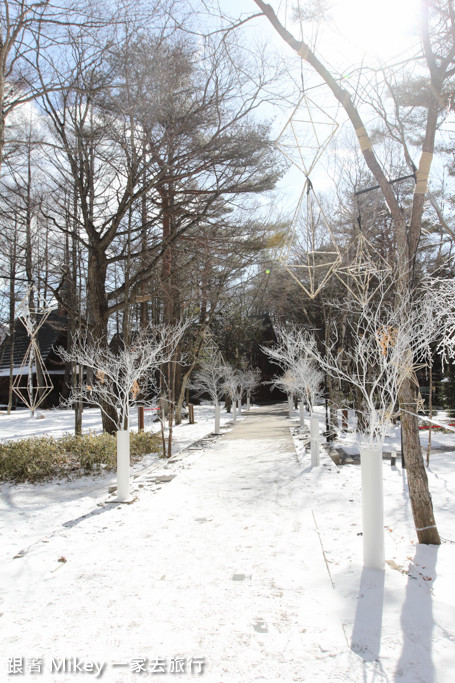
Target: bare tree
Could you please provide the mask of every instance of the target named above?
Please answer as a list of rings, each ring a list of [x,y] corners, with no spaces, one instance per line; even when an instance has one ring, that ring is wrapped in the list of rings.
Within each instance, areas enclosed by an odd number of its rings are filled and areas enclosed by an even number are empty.
[[[21,138],[17,134],[14,113],[42,97],[45,92],[58,89],[60,85],[46,68],[56,51],[61,53],[65,40],[64,36],[69,30],[75,33],[85,33],[91,29],[98,31],[112,22],[113,9],[106,13],[107,6],[104,2],[93,3],[89,0],[76,1],[72,0],[2,0],[0,6],[0,169],[4,158],[5,142],[13,147]],[[62,59],[59,68],[63,67]]]
[[[356,386],[362,395],[365,420],[358,424],[358,435],[360,443],[382,446],[386,430],[398,408],[398,400],[402,384],[406,381],[417,381],[415,375],[418,368],[428,363],[430,355],[430,345],[437,335],[437,327],[431,306],[425,298],[411,303],[403,299],[398,306],[388,299],[386,291],[382,291],[380,301],[366,303],[360,307],[353,304],[347,322],[352,343],[340,345],[339,331],[334,330],[328,346],[321,353],[314,346],[310,351],[311,355],[334,379]],[[402,410],[412,410],[412,406],[402,406]]]
[[[320,394],[323,381],[323,375],[314,359],[313,353],[316,348],[316,341],[313,335],[307,330],[294,325],[282,325],[278,324],[274,327],[278,342],[275,347],[262,347],[263,351],[270,357],[272,361],[280,366],[284,371],[283,375],[275,380],[274,385],[283,390],[291,397],[296,396],[301,400],[301,409],[305,402],[311,414],[316,400]],[[290,418],[292,414],[291,409],[292,400],[289,400]],[[303,415],[302,410],[300,414],[301,424],[303,421]]]
[[[317,400],[321,397],[324,380],[324,376],[317,364],[312,359],[305,355],[297,361],[292,370],[295,378],[295,393],[300,399],[301,408],[306,403],[310,416],[313,411]],[[303,419],[303,411],[301,417],[301,422]]]
[[[284,371],[282,375],[276,376],[274,380],[270,383],[272,384],[271,389],[277,388],[287,394],[288,405],[288,415],[291,420],[293,416],[293,411],[294,397],[296,393],[296,379],[290,367]]]
[[[259,368],[252,368],[254,369],[249,369],[244,372],[244,384],[246,396],[247,404],[247,411],[250,409],[251,401],[253,395],[255,391],[261,383],[261,373]]]
[[[76,363],[82,367],[91,368],[94,376],[93,384],[72,387],[70,395],[62,404],[69,406],[80,400],[90,405],[98,407],[112,420],[112,415],[117,415],[117,421],[113,426],[117,431],[129,429],[129,418],[131,406],[139,403],[144,405],[144,401],[156,402],[159,384],[160,367],[172,357],[184,331],[184,326],[163,326],[141,331],[135,338],[131,345],[122,349],[115,353],[104,345],[101,341],[92,341],[78,333],[74,341],[73,348],[69,351],[60,347],[59,352],[64,361]]]
[[[237,418],[237,403],[239,395],[239,382],[238,371],[230,365],[226,364],[224,367],[224,382],[223,387],[225,392],[228,396],[231,402],[233,415],[233,421],[236,422]]]
[[[416,382],[417,367],[428,364],[431,355],[430,344],[438,332],[432,309],[427,299],[411,302],[401,298],[399,305],[390,302],[387,291],[382,290],[380,301],[362,303],[355,315],[347,318],[353,344],[341,345],[336,331],[322,354],[313,348],[313,355],[323,369],[337,381],[349,383],[357,388],[363,400],[364,420],[357,425],[361,463],[364,565],[381,570],[384,566],[384,542],[382,449],[386,431],[396,412],[399,395],[404,382]],[[401,415],[411,413],[417,420],[417,407],[400,404]]]
[[[220,403],[225,393],[225,382],[226,365],[221,355],[217,349],[209,347],[200,362],[191,382],[190,388],[196,391],[199,395],[204,394],[208,394],[215,408],[215,423],[214,434],[220,434]]]
[[[435,323],[438,329],[437,350],[441,356],[443,364],[450,360],[451,361],[455,359],[455,279],[446,279],[434,278],[425,280],[424,285],[429,297],[434,314]]]

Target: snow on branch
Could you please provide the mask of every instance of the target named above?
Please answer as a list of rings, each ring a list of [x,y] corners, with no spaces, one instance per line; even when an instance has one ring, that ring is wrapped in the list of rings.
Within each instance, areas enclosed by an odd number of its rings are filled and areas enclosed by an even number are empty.
[[[239,394],[239,372],[232,367],[228,363],[224,367],[224,376],[223,389],[229,396],[234,403],[237,399]]]
[[[382,443],[391,418],[396,408],[399,390],[406,378],[414,378],[417,383],[415,374],[418,369],[426,366],[430,357],[430,344],[436,337],[437,327],[431,302],[426,296],[411,303],[410,298],[402,297],[398,303],[390,301],[390,293],[383,289],[376,301],[361,305],[353,303],[349,310],[347,325],[351,342],[343,345],[335,328],[323,354],[313,347],[311,353],[325,371],[338,381],[350,384],[357,388],[361,394],[366,421],[362,432],[358,433],[359,440],[371,445]]]
[[[242,373],[243,377],[243,386],[246,393],[247,397],[251,397],[254,393],[254,392],[261,383],[261,372],[259,368],[255,368],[253,369],[248,369]]]
[[[196,391],[198,395],[206,393],[210,396],[212,402],[215,406],[221,401],[224,395],[225,391],[224,383],[226,371],[226,365],[219,350],[214,348],[210,348],[199,365],[199,369],[195,372],[190,388]]]
[[[93,371],[93,383],[72,388],[70,395],[63,403],[69,408],[75,402],[81,400],[100,409],[112,419],[112,408],[117,416],[116,426],[118,430],[128,428],[130,406],[139,403],[143,405],[151,402],[157,393],[157,385],[161,366],[171,361],[186,328],[184,324],[173,326],[165,325],[147,329],[139,333],[129,347],[123,349],[116,353],[99,342],[90,341],[80,333],[75,336],[72,350],[68,351],[61,347],[57,350],[64,361],[78,364]]]
[[[437,350],[441,357],[442,364],[455,359],[455,279],[445,279],[433,278],[426,281],[425,287],[431,308],[432,308],[438,329]]]
[[[276,325],[274,329],[277,339],[276,345],[272,347],[265,346],[261,346],[261,350],[268,356],[272,362],[277,365],[283,370],[290,368],[301,358],[302,354],[306,354],[309,349],[316,345],[314,337],[309,331],[294,325]]]
[[[288,394],[297,396],[306,403],[311,413],[316,400],[322,391],[324,377],[315,359],[316,343],[314,336],[309,331],[294,325],[275,325],[275,332],[277,339],[277,344],[273,347],[261,347],[263,352],[270,357],[271,361],[277,365],[283,370],[283,374],[275,378],[273,385]]]

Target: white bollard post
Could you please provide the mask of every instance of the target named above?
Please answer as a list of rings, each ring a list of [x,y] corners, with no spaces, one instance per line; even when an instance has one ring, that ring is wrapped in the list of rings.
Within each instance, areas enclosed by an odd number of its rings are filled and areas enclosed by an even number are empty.
[[[364,567],[383,570],[385,561],[384,538],[384,515],[382,447],[360,446],[361,470],[362,502],[363,537],[363,549]]]
[[[293,415],[293,398],[292,394],[288,394],[288,409],[289,419],[292,419]]]
[[[250,411],[250,397],[251,396],[247,395],[246,412]]]
[[[219,435],[220,431],[220,404],[216,402],[215,407],[215,429],[214,433]]]
[[[303,428],[305,426],[304,411],[304,405],[302,400],[301,399],[299,406],[300,423],[300,427]]]
[[[120,501],[124,501],[128,499],[130,494],[130,451],[129,430],[119,430],[117,433],[117,499]]]
[[[320,464],[319,443],[319,420],[317,415],[312,414],[310,418],[310,438],[311,460],[311,466],[317,466]]]

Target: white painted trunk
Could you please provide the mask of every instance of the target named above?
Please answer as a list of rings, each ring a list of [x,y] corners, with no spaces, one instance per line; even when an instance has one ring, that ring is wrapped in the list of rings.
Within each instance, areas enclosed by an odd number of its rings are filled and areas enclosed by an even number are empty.
[[[220,431],[220,404],[216,402],[215,407],[215,428],[214,433],[219,435]]]
[[[237,403],[235,399],[232,403],[233,417],[233,422],[236,422],[237,418]]]
[[[302,427],[302,429],[305,425],[304,412],[304,406],[303,401],[300,401],[299,407],[300,423],[300,427]]]
[[[363,538],[363,549],[364,567],[383,570],[385,561],[384,540],[384,513],[382,447],[360,446],[361,468],[362,504]]]
[[[117,433],[117,499],[120,501],[124,501],[128,499],[130,494],[130,445],[129,430],[119,430]]]
[[[238,401],[238,412],[240,416],[242,412],[241,403],[241,398],[239,398]]]
[[[290,395],[288,395],[288,410],[289,418],[292,419],[293,415],[293,397],[290,393]]]
[[[251,404],[250,403],[250,396],[247,396],[246,409],[247,412],[250,411]]]
[[[319,441],[319,420],[317,415],[312,414],[310,418],[310,438],[311,460],[311,466],[317,466],[320,464]]]

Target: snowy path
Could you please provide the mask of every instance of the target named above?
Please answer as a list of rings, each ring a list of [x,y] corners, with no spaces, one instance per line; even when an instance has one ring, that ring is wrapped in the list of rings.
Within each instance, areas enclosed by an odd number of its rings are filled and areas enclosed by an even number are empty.
[[[170,463],[138,478],[137,500],[131,505],[101,505],[91,514],[74,518],[35,545],[21,558],[8,557],[2,565],[2,586],[15,586],[1,601],[2,680],[9,658],[18,658],[9,664],[25,671],[17,680],[64,682],[96,679],[98,668],[92,662],[104,667],[102,680],[111,683],[146,680],[163,681],[199,679],[211,683],[246,683],[250,681],[358,681],[341,624],[335,597],[312,516],[310,494],[304,483],[283,407],[256,410],[204,450],[185,452]],[[205,659],[204,675],[198,676],[198,657]]]

